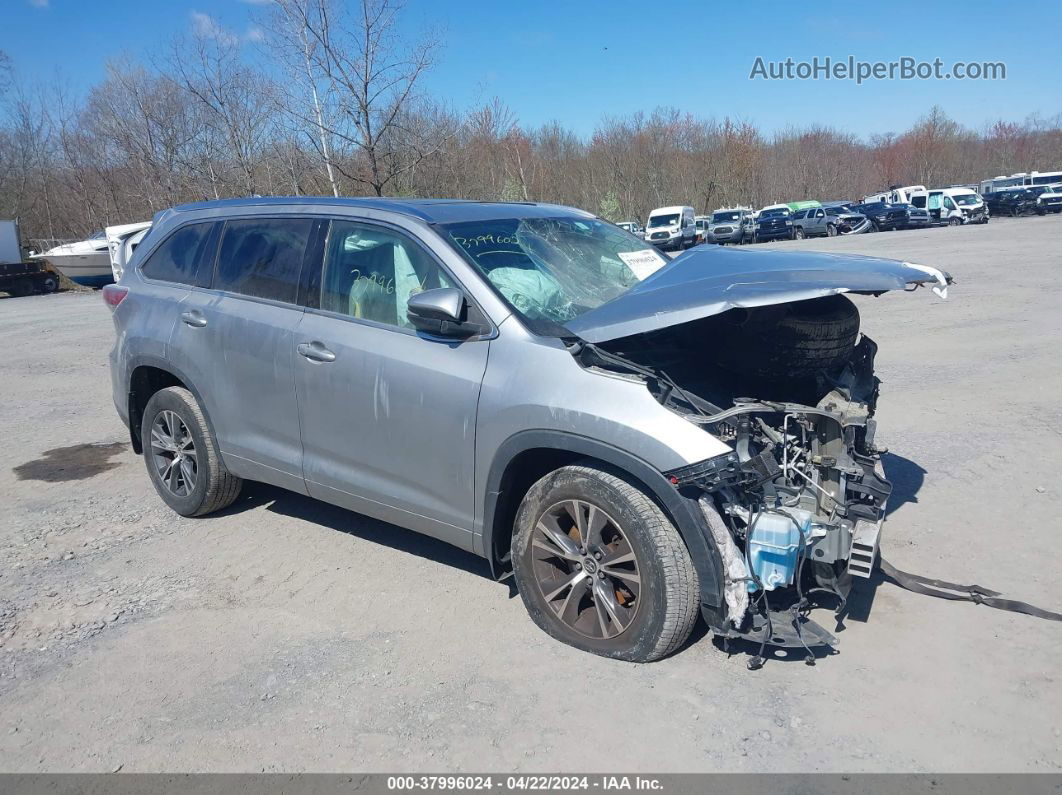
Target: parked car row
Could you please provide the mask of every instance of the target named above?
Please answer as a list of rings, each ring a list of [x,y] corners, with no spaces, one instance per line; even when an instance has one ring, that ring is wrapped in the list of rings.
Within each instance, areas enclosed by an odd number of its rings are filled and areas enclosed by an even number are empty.
[[[857,202],[808,200],[767,206],[755,211],[748,206],[722,207],[708,215],[697,215],[691,206],[671,206],[651,211],[644,231],[635,221],[621,222],[619,226],[663,250],[682,250],[701,243],[725,245],[765,242],[776,240],[925,228],[931,226],[988,223],[992,214],[1013,216],[1062,212],[1062,186],[1062,182],[1003,189],[982,195],[972,186],[956,186],[928,189],[924,185],[894,186],[886,191],[865,196]]]
[[[990,211],[998,215],[1007,215],[1013,217],[1030,214],[1042,215],[1062,212],[1062,183],[1058,184],[1008,189],[991,192],[985,195],[985,202]]]

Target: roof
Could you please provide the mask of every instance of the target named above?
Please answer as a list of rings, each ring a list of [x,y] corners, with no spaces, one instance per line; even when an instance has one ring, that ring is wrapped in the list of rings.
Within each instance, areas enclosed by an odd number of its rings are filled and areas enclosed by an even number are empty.
[[[688,206],[667,206],[654,209],[650,212],[650,216],[661,214],[680,213],[686,209],[693,209]]]
[[[445,223],[519,217],[549,217],[574,213],[591,215],[575,208],[559,205],[529,202],[498,202],[452,199],[408,199],[377,197],[342,198],[309,196],[290,196],[286,197],[252,197],[228,199],[180,205],[173,209],[179,212],[188,211],[236,209],[244,207],[285,206],[292,205],[368,209],[393,212],[422,220],[429,223]]]

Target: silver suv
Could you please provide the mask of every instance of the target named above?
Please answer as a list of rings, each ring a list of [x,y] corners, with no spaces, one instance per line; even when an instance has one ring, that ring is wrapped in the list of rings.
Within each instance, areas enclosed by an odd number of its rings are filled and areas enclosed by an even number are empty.
[[[700,613],[715,634],[784,646],[829,645],[833,637],[789,608],[809,586],[845,595],[852,574],[869,575],[889,486],[879,472],[872,418],[878,389],[872,370],[875,345],[858,334],[858,313],[841,291],[874,293],[948,279],[939,270],[884,260],[813,254],[696,249],[669,261],[643,241],[589,214],[560,206],[447,201],[299,198],[234,200],[185,206],[161,212],[118,283],[103,290],[118,334],[110,359],[115,405],[160,497],[181,516],[201,516],[233,504],[244,480],[263,481],[427,534],[484,557],[499,578],[511,569],[528,613],[547,634],[581,649],[631,661],[653,661],[682,645]]]

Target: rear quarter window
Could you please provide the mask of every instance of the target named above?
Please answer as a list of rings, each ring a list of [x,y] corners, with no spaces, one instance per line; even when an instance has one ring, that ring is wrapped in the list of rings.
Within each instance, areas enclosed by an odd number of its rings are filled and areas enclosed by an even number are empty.
[[[220,290],[294,304],[297,300],[301,269],[313,222],[309,219],[262,218],[229,221],[225,224],[213,287]]]
[[[141,272],[150,279],[186,285],[202,285],[204,278],[208,283],[213,250],[213,221],[187,225],[176,230],[152,253],[141,267]]]

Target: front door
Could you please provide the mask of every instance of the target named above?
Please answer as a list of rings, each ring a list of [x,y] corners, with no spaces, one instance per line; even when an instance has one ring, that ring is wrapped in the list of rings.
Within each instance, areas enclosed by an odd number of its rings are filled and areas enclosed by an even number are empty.
[[[489,347],[487,340],[446,341],[416,332],[405,316],[408,297],[422,290],[456,285],[427,250],[400,231],[378,225],[338,219],[331,221],[320,279],[309,285],[308,306],[294,334],[295,373],[302,430],[304,478],[310,495],[434,536],[467,549],[472,548],[476,411]]]

